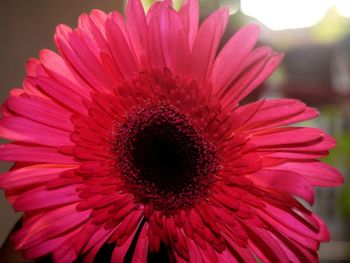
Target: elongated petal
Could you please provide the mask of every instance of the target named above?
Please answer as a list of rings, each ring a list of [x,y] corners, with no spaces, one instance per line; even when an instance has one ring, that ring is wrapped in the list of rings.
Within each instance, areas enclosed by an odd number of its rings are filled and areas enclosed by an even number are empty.
[[[140,65],[142,62],[142,60],[147,59],[148,53],[148,28],[144,11],[142,4],[140,0],[132,0],[128,1],[126,9],[126,16],[128,32],[130,38],[130,42],[132,43],[134,51],[138,58]]]
[[[294,145],[301,144],[301,146],[308,143],[322,139],[325,133],[322,130],[314,128],[290,127],[288,128],[277,128],[264,131],[264,133],[256,134],[254,136],[251,140],[255,145],[262,148],[265,147],[273,147],[277,146],[280,147],[284,145]]]
[[[50,181],[59,177],[60,173],[71,169],[77,166],[65,165],[45,165],[34,165],[25,167],[21,169],[16,169],[12,171],[5,173],[0,176],[0,187],[7,189],[22,187],[25,187],[29,185],[33,185],[46,183]]]
[[[219,91],[220,93],[220,98],[223,100],[224,104],[231,105],[235,106],[238,103],[243,99],[256,88],[260,85],[269,77],[279,64],[283,57],[283,54],[273,54],[270,49],[266,48],[260,48],[251,53],[249,57],[246,60],[241,66],[239,70],[240,74],[235,78],[232,81],[227,87]]]
[[[134,73],[138,72],[138,64],[136,60],[135,61],[135,56],[128,42],[127,37],[124,33],[122,27],[121,23],[117,17],[118,16],[113,16],[107,20],[106,25],[106,33],[109,43],[114,59],[115,63],[117,64],[120,71],[125,78],[131,78]]]
[[[341,184],[344,182],[344,178],[336,169],[329,165],[318,161],[306,161],[304,162],[289,162],[281,165],[276,169],[285,169],[294,171],[303,175],[307,178],[312,185],[317,186],[336,186]]]
[[[214,60],[220,40],[224,32],[228,18],[228,10],[225,8],[221,8],[209,16],[202,24],[199,30],[195,40],[192,52],[191,61],[191,71],[192,77],[202,83],[210,73],[213,66]]]
[[[138,263],[147,263],[148,245],[148,238],[147,234],[148,226],[149,225],[145,224],[142,229],[139,235],[137,243],[135,249],[134,254],[132,258],[133,262]]]
[[[48,78],[28,78],[31,84],[39,88],[42,92],[46,94],[59,104],[74,112],[81,113],[86,113],[86,109],[82,102],[82,97],[71,91],[71,90]]]
[[[76,190],[77,187],[74,185],[56,190],[46,190],[41,188],[26,192],[18,198],[14,204],[15,209],[19,211],[26,211],[51,207],[58,205],[63,205],[79,201],[80,199]]]
[[[189,44],[190,49],[192,50],[193,45],[197,35],[198,29],[199,11],[198,0],[184,0],[184,2],[179,12],[182,22],[188,34]]]
[[[188,68],[190,60],[190,53],[188,43],[188,37],[184,29],[180,19],[177,13],[173,9],[166,7],[161,10],[159,21],[160,31],[161,37],[161,47],[165,61],[166,67],[172,70],[172,72],[178,75],[183,75],[188,74]]]
[[[237,117],[242,119],[242,121],[238,121],[237,125],[239,125],[242,130],[248,130],[263,129],[295,123],[314,118],[318,116],[318,112],[311,108],[306,107],[305,104],[299,101],[291,99],[272,99],[270,100],[264,100],[262,103],[258,102],[251,103],[238,108],[235,113]],[[247,115],[251,117],[248,120],[243,118]],[[255,109],[254,113],[251,115],[248,113]]]
[[[58,146],[56,147],[73,145],[73,144],[69,137],[70,133],[41,124],[32,121],[25,118],[19,117],[8,117],[0,120],[0,135],[4,138],[20,142],[30,143],[39,145],[52,146]],[[44,136],[45,140],[41,140]]]
[[[72,131],[74,126],[72,122],[69,121],[72,114],[67,110],[52,103],[47,102],[24,97],[11,97],[6,101],[5,105],[11,113],[15,114],[39,123],[56,128],[68,131]]]
[[[40,60],[43,66],[53,78],[54,78],[63,85],[70,88],[78,94],[80,94],[86,98],[90,97],[89,91],[92,89],[70,66],[64,61],[62,57],[52,51],[48,50],[42,50],[40,53]]]
[[[15,144],[9,144],[5,145],[0,145],[0,159],[3,161],[29,162],[36,163],[43,163],[64,164],[77,164],[73,157],[65,155],[59,153],[58,149],[54,148],[34,146],[30,146]]]
[[[80,37],[78,32],[73,31],[72,29],[63,25],[57,27],[55,38],[56,45],[60,52],[77,72],[79,74],[84,77],[84,80],[92,87],[96,89],[107,91],[110,89],[112,83],[109,77],[105,73],[102,67],[101,63],[88,48],[85,44]]]
[[[300,175],[300,174],[289,171],[277,170],[262,170],[258,172],[250,175],[249,174],[249,178],[253,178],[254,182],[267,187],[284,191],[302,198],[312,205],[314,201],[314,192],[311,184],[305,177]]]
[[[250,25],[243,28],[236,33],[228,42],[220,52],[215,61],[212,72],[211,78],[213,82],[214,92],[217,92],[225,88],[239,73],[239,68],[245,59],[249,54],[253,48],[256,42],[259,35],[259,27],[255,25]]]

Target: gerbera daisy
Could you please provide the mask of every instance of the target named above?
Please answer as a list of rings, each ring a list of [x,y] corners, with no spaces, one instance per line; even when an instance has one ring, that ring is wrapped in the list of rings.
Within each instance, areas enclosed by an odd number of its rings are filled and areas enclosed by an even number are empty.
[[[128,0],[125,19],[117,12],[106,14],[98,10],[80,16],[77,30],[61,25],[57,28],[55,40],[59,53],[42,49],[39,59],[29,59],[27,66],[27,75],[21,89],[14,89],[2,107],[3,117],[0,124],[0,136],[14,141],[0,147],[0,160],[15,162],[12,170],[1,175],[0,184],[16,210],[24,212],[23,226],[13,237],[16,249],[23,251],[25,257],[31,259],[51,254],[55,262],[72,262],[81,256],[90,263],[105,244],[111,244],[111,262],[122,262],[127,259],[135,262],[160,261],[157,255],[162,254],[171,262],[254,262],[258,258],[265,262],[313,262],[318,260],[317,251],[320,242],[329,240],[329,234],[324,223],[295,198],[300,198],[312,204],[314,200],[313,186],[336,186],[343,182],[342,176],[333,168],[316,159],[325,156],[336,141],[321,130],[287,125],[316,117],[318,113],[301,102],[293,99],[263,99],[243,106],[239,103],[275,70],[283,56],[266,47],[254,48],[260,30],[254,25],[245,27],[235,34],[219,52],[218,47],[228,19],[228,11],[225,7],[215,11],[198,27],[198,0],[186,0],[179,11],[173,10],[171,1],[156,2],[145,15],[140,0]]]

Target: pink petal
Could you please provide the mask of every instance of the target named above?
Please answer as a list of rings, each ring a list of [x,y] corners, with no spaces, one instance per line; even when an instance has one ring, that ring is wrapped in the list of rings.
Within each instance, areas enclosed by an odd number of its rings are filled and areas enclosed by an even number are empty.
[[[147,14],[148,32],[148,56],[149,62],[151,67],[162,69],[165,67],[165,60],[161,44],[163,36],[161,34],[160,27],[160,23],[159,19],[161,11],[169,7],[169,2],[163,1],[158,1],[152,5],[150,9]]]
[[[287,162],[275,168],[277,169],[290,170],[305,176],[310,183],[315,186],[336,186],[340,185],[344,183],[344,178],[336,169],[329,165],[323,162],[310,160],[311,161],[297,162]]]
[[[334,148],[336,144],[335,140],[330,136],[324,133],[321,138],[309,142],[309,143],[290,145],[277,145],[273,147],[264,147],[259,149],[259,153],[260,152],[267,156],[272,157],[288,159],[313,159],[327,156],[329,149]]]
[[[55,250],[52,254],[53,261],[56,262],[67,263],[76,262],[78,255],[74,249],[73,245],[75,240],[74,238],[70,239],[65,242]]]
[[[299,231],[301,230],[296,231],[294,226],[289,226],[288,222],[282,222],[277,218],[276,218],[261,210],[257,210],[256,212],[259,216],[261,218],[270,225],[271,225],[271,227],[270,231],[282,233],[284,237],[292,241],[292,243],[296,243],[301,245],[308,249],[317,250],[319,246],[319,242],[317,239],[317,233],[313,231]]]
[[[35,59],[32,58],[27,61],[26,68],[26,72],[27,76],[23,82],[23,88],[25,92],[28,96],[33,98],[47,100],[51,101],[51,99],[44,94],[39,90],[36,88],[36,84],[31,82],[30,79],[35,79],[40,76],[40,77],[49,78],[49,76],[44,68],[42,64],[39,60]]]
[[[139,72],[138,68],[139,66],[136,58],[134,53],[129,45],[127,37],[124,33],[123,25],[123,21],[119,19],[117,15],[115,15],[108,19],[106,23],[106,33],[107,37],[114,60],[118,67],[124,78],[131,78],[134,74]]]
[[[198,29],[199,13],[199,11],[198,0],[184,0],[183,4],[179,12],[180,17],[188,35],[189,43],[190,50],[192,50],[194,42],[195,41]]]
[[[220,91],[220,97],[226,105],[232,105],[234,106],[243,99],[256,88],[264,82],[276,68],[280,62],[284,55],[278,54],[272,54],[272,51],[268,48],[260,48],[255,50],[247,57],[245,61],[241,66],[239,70],[239,75],[224,89]]]
[[[34,77],[38,76],[38,74],[39,72],[45,75],[46,74],[47,76],[47,73],[43,70],[41,62],[38,59],[34,58],[29,58],[26,64],[26,74],[29,76],[34,76]]]
[[[217,253],[218,257],[220,260],[219,262],[233,263],[237,263],[239,262],[235,257],[233,254],[232,255],[228,249],[227,249],[225,250],[221,253]],[[256,262],[255,258],[254,261],[250,261],[247,259],[246,263],[252,263]]]
[[[127,240],[120,246],[115,246],[115,247],[112,254],[111,262],[122,263],[124,262],[124,258],[133,240],[135,235],[138,228],[139,227],[136,227]]]
[[[18,197],[13,205],[17,211],[29,211],[38,209],[47,208],[59,205],[64,205],[79,201],[81,199],[78,194],[76,185],[70,185],[70,186],[57,189],[53,190],[48,190],[40,188],[34,190],[28,191],[24,193]]]
[[[235,112],[238,116],[244,116],[254,108],[261,104],[259,108],[249,119],[244,121],[237,124],[243,130],[252,130],[280,126],[303,121],[306,120],[317,117],[319,112],[311,108],[306,107],[305,104],[297,100],[289,99],[271,99],[269,100],[265,100],[262,104],[258,102],[251,103],[238,108]]]
[[[314,218],[313,217],[309,219],[304,216],[306,215],[299,211],[297,212],[293,210],[287,210],[283,208],[279,208],[272,204],[265,203],[265,207],[263,209],[269,216],[273,218],[281,224],[295,232],[307,238],[314,240],[314,241],[306,241],[304,245],[308,244],[310,248],[315,249],[315,240],[316,244],[324,234],[320,222],[322,221],[317,221],[313,222]],[[306,211],[310,214],[312,212]]]
[[[101,234],[102,232],[105,233],[101,236],[99,236],[99,239],[96,238],[98,235],[92,237],[90,241],[89,239],[89,243],[93,242],[95,244],[92,246],[86,246],[91,248],[88,252],[84,257],[84,263],[93,263],[97,253],[106,242],[110,236],[113,232],[114,229],[108,230],[106,230],[102,228],[98,229],[97,233]]]
[[[250,251],[249,249],[240,246],[223,231],[222,234],[223,238],[227,241],[231,249],[235,252],[234,255],[229,252],[230,251],[226,249],[227,253],[223,253],[218,257],[222,259],[222,262],[235,262],[237,255],[235,254],[239,254],[238,255],[243,262],[255,263],[256,261],[253,255]]]
[[[55,36],[55,40],[57,47],[60,51],[60,52],[69,64],[75,69],[78,74],[83,77],[86,82],[93,88],[97,90],[102,91],[109,92],[112,86],[113,86],[113,82],[106,73],[100,61],[94,55],[80,37],[78,31],[74,31],[70,28],[63,25],[57,27]]]
[[[265,262],[283,262],[288,263],[289,261],[286,255],[282,249],[278,244],[269,234],[265,229],[259,228],[252,226],[246,226],[246,229],[249,233],[250,239],[248,240],[249,246],[260,259]]]
[[[328,151],[322,152],[318,152],[308,151],[304,152],[300,151],[300,152],[287,149],[282,150],[278,149],[269,151],[264,150],[260,151],[263,155],[268,157],[273,158],[287,159],[292,161],[295,160],[301,160],[305,159],[309,160],[328,156],[329,152]]]
[[[57,102],[59,104],[69,109],[78,113],[85,114],[88,112],[82,102],[82,97],[73,92],[69,89],[50,79],[41,77],[42,78],[27,78],[31,83]]]
[[[140,0],[131,0],[127,2],[126,11],[126,17],[128,32],[130,39],[131,44],[132,42],[133,49],[138,58],[140,65],[143,58],[147,58],[148,54],[147,55],[148,47],[148,29],[147,25],[146,18],[142,4]]]
[[[27,162],[40,163],[68,164],[77,164],[76,160],[71,156],[60,154],[56,148],[43,147],[35,146],[27,146],[16,144],[9,144],[5,145],[0,145],[0,160],[5,161]]]
[[[294,127],[287,127],[285,128],[277,128],[265,130],[260,133],[256,133],[252,136],[251,141],[253,144],[260,148],[276,147],[280,147],[282,146],[287,147],[291,146],[295,144],[300,144],[303,146],[314,141],[322,139],[325,133],[322,130],[314,128]]]
[[[105,30],[104,25],[108,16],[102,11],[98,10],[94,10],[88,15],[84,13],[79,17],[78,25],[78,29],[82,34],[81,36],[84,41],[96,58],[100,58],[100,53],[104,52],[105,53],[109,53],[109,47],[105,35]],[[103,18],[99,22],[99,14],[102,14]],[[102,25],[98,24],[102,23]]]
[[[62,235],[63,237],[68,231],[72,231],[77,228],[88,219],[90,211],[78,212],[76,211],[74,206],[70,205],[70,206],[62,208],[54,209],[58,211],[49,212],[42,214],[34,221],[29,224],[25,223],[24,227],[20,231],[15,234],[14,239],[16,243],[16,247],[22,249],[27,249],[33,247],[38,246],[45,241]]]
[[[104,12],[102,11],[97,9],[93,9],[90,14],[90,17],[94,24],[101,33],[104,38],[106,39],[105,25],[106,19],[107,21],[108,15]]]
[[[75,247],[81,254],[85,254],[89,251],[93,250],[98,249],[102,246],[113,233],[114,229],[107,230],[102,227],[95,224],[91,222],[91,219],[88,223],[87,221],[84,226],[76,240]]]
[[[70,139],[70,133],[65,131],[54,128],[41,124],[37,123],[25,118],[19,117],[8,117],[0,120],[0,135],[4,138],[16,141],[35,144],[39,145],[52,146],[66,146],[73,145],[73,143]]]
[[[7,108],[13,113],[39,123],[56,128],[68,131],[72,131],[74,127],[73,123],[69,121],[72,114],[67,110],[52,103],[49,103],[41,100],[37,100],[25,97],[11,97],[5,102]]]
[[[168,8],[172,8],[172,0],[165,0],[161,1],[157,1],[153,4],[151,6],[147,13],[146,20],[147,20],[147,24],[149,25],[153,19],[157,19],[159,17],[161,9]]]
[[[23,82],[23,86],[22,95],[25,95],[29,97],[45,101],[53,102],[54,101],[37,88],[35,83],[33,83],[32,79],[34,78],[30,77],[27,77]],[[11,94],[11,96],[15,97],[19,97],[20,96]]]
[[[218,92],[227,86],[239,73],[239,68],[244,60],[249,54],[253,48],[259,36],[259,27],[256,25],[248,25],[237,32],[228,42],[223,48],[220,52],[216,59],[213,67],[211,79],[212,79],[213,83],[214,92]]]
[[[69,65],[65,62],[61,56],[50,50],[45,49],[40,52],[40,60],[43,66],[53,78],[64,86],[69,88],[82,96],[87,99],[90,99],[90,94],[91,88]]]
[[[260,85],[275,71],[277,67],[280,63],[283,58],[283,54],[274,54],[268,59],[261,69],[259,73],[257,73],[251,80],[249,76],[244,76],[251,81],[248,85],[245,86],[244,90],[241,91],[238,97],[233,100],[237,102],[238,102],[242,100],[256,88]]]
[[[74,231],[72,231],[63,236],[48,240],[44,242],[39,246],[33,247],[29,249],[24,251],[24,257],[26,258],[33,259],[41,257],[48,254],[52,252],[63,244],[65,241],[75,237],[79,230],[78,229]]]
[[[210,75],[216,53],[222,36],[226,27],[228,19],[228,8],[221,8],[210,15],[202,24],[196,37],[193,47],[191,59],[191,74],[194,79],[203,82]]]
[[[138,238],[134,252],[132,259],[132,262],[139,263],[147,263],[148,249],[148,244],[149,242],[147,234],[148,226],[148,225],[149,224],[145,223],[138,237]]]
[[[186,34],[180,19],[177,13],[171,8],[166,6],[165,8],[160,8],[159,23],[161,38],[161,47],[166,65],[167,68],[171,69],[173,73],[180,76],[188,73],[188,67],[190,59],[190,53],[188,43],[188,38]]]
[[[291,171],[279,170],[270,170],[266,169],[247,176],[251,179],[256,183],[263,186],[278,190],[284,191],[291,194],[302,198],[307,201],[311,206],[314,201],[314,192],[312,186],[308,180],[304,177],[299,174],[295,173]]]
[[[197,245],[192,239],[188,238],[187,239],[187,243],[189,255],[189,261],[195,263],[202,263],[203,261],[202,256],[199,250]]]
[[[0,176],[0,187],[6,189],[25,187],[30,185],[43,184],[52,180],[57,179],[62,172],[72,169],[77,166],[57,165],[53,165],[37,165],[27,166],[23,168],[10,171],[5,173]]]

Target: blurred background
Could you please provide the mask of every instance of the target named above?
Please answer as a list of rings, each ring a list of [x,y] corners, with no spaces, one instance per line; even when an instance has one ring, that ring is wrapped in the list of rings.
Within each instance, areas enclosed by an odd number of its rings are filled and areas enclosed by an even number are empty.
[[[347,181],[344,186],[333,189],[316,189],[316,204],[312,209],[325,220],[331,231],[331,243],[322,244],[320,252],[321,262],[350,262],[350,185],[349,181],[350,169],[350,0],[200,0],[201,20],[218,7],[225,5],[230,9],[230,21],[222,45],[227,41],[232,34],[245,24],[256,23],[260,25],[262,31],[259,45],[268,45],[286,54],[283,63],[270,79],[248,99],[253,100],[259,97],[286,97],[297,98],[318,109],[322,115],[317,119],[308,122],[304,125],[319,127],[325,130],[337,139],[338,146],[325,161],[337,167],[344,175]],[[90,0],[86,1],[76,0],[37,0],[33,1],[19,0],[0,0],[0,102],[4,101],[10,89],[20,86],[25,74],[24,68],[28,57],[37,57],[40,50],[44,48],[54,49],[53,36],[57,24],[62,23],[75,27],[80,14],[96,8],[106,11],[118,10],[123,12],[124,4],[122,0]],[[15,213],[4,197],[4,193],[0,190],[0,247],[15,223],[21,215]],[[2,163],[0,169],[5,172],[10,165]],[[182,0],[174,0],[175,7],[180,7]],[[144,0],[146,10],[153,1]]]

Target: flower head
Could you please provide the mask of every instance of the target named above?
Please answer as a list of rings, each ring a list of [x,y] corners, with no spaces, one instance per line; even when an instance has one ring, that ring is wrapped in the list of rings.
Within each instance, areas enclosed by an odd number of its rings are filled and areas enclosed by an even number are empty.
[[[122,262],[127,254],[133,262],[145,262],[162,253],[172,262],[254,262],[257,257],[266,262],[316,262],[319,243],[329,239],[327,228],[321,220],[297,201],[296,196],[312,204],[314,200],[313,186],[336,186],[343,182],[342,176],[333,168],[316,159],[327,155],[330,148],[334,147],[335,141],[321,130],[287,125],[317,117],[318,113],[301,102],[293,99],[264,99],[244,105],[239,103],[275,70],[283,56],[266,47],[254,48],[258,37],[258,27],[253,25],[245,27],[235,34],[219,52],[218,47],[228,19],[228,12],[225,7],[215,11],[198,27],[198,0],[186,0],[179,11],[173,10],[171,1],[156,2],[145,16],[140,0],[128,0],[125,19],[116,11],[109,14],[96,10],[80,16],[78,28],[74,30],[64,25],[58,26],[55,38],[58,54],[48,50],[41,51],[39,59],[30,59],[27,65],[27,74],[22,88],[13,90],[2,108],[3,116],[0,122],[0,136],[14,141],[0,147],[0,160],[15,162],[13,168],[0,176],[0,187],[6,190],[6,195],[16,210],[25,212],[23,226],[13,237],[17,249],[22,250],[26,258],[35,258],[51,253],[56,262],[71,262],[81,256],[91,263],[104,245],[109,244],[113,247],[111,262]]]

